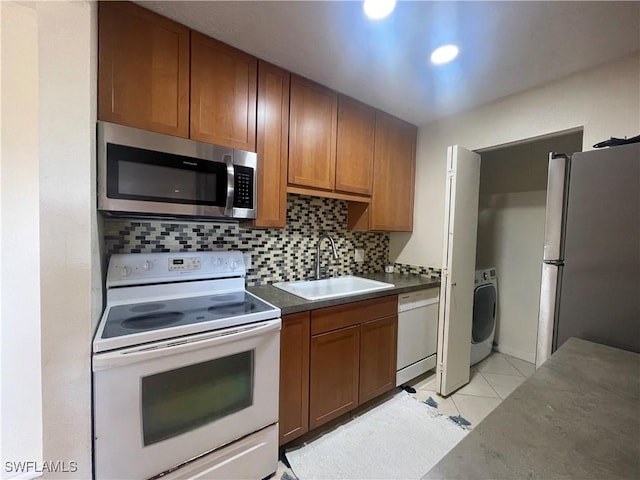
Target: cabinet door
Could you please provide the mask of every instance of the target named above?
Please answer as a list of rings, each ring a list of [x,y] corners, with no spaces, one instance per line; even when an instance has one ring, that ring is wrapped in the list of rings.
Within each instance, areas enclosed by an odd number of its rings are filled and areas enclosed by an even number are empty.
[[[192,31],[191,36],[191,96],[190,135],[192,139],[249,151],[256,151],[256,106],[257,84],[257,59],[226,44]]]
[[[309,311],[296,314],[283,316],[280,345],[280,375],[279,398],[279,441],[281,445],[307,432],[309,425],[309,356],[310,334],[310,320]]]
[[[309,428],[312,429],[358,406],[359,360],[359,349],[360,325],[346,328],[311,337],[310,372],[310,387]]]
[[[361,404],[390,390],[395,388],[397,355],[397,315],[367,322],[361,325],[360,364],[359,404]]]
[[[189,29],[168,19],[128,2],[99,2],[98,19],[98,119],[160,133],[188,138],[189,130]]]
[[[255,225],[259,227],[285,227],[286,221],[287,197],[286,189],[287,185],[289,101],[290,73],[260,60],[258,70],[257,148],[258,158],[258,209]]]
[[[336,171],[335,190],[340,191],[366,195],[371,195],[373,175],[375,112],[373,108],[348,97],[340,95],[338,107]]]
[[[416,127],[385,113],[377,111],[376,116],[373,188],[370,211],[370,229],[388,231],[412,231],[413,221],[415,150],[417,132]]]
[[[329,190],[333,190],[335,183],[335,170],[337,115],[337,94],[326,88],[302,78],[292,75],[291,81],[290,108],[289,155],[288,183],[290,184]]]

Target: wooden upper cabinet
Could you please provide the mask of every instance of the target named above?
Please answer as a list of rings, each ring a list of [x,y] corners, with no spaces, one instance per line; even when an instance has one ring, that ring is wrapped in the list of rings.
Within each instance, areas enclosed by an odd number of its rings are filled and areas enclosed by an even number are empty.
[[[190,135],[192,139],[249,151],[256,151],[256,106],[257,84],[257,58],[197,32],[191,31],[191,110]]]
[[[373,176],[375,119],[375,109],[348,97],[340,95],[338,101],[337,145],[336,160],[336,171],[335,190],[340,191],[366,195],[371,195]]]
[[[258,68],[257,148],[258,158],[257,217],[254,224],[259,227],[286,227],[287,198],[288,137],[290,73],[260,60]]]
[[[335,185],[336,132],[337,128],[337,94],[329,89],[292,74],[290,98],[289,153],[288,184],[328,190],[333,190]]]
[[[99,2],[98,25],[99,44],[98,65],[98,119],[106,121],[170,135],[189,137],[189,29],[168,19],[128,2]]]
[[[414,186],[415,166],[415,150],[417,131],[415,126],[398,119],[388,114],[378,111],[376,115],[375,136],[374,171],[373,187],[370,210],[370,230],[399,231],[412,231],[413,223]]]

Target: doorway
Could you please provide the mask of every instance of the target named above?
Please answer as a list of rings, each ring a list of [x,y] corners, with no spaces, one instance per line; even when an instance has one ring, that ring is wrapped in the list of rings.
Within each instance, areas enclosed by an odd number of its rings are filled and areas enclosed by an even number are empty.
[[[476,261],[476,270],[495,267],[497,278],[498,306],[496,316],[496,328],[494,340],[494,349],[505,354],[533,363],[535,358],[545,221],[548,155],[552,151],[571,154],[582,150],[583,132],[575,130],[488,149],[481,151],[480,185]]]

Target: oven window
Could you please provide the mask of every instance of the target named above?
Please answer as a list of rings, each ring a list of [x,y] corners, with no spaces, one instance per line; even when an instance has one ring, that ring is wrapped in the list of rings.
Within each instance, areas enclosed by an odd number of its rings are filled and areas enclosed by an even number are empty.
[[[145,446],[182,434],[249,407],[253,404],[254,372],[254,350],[253,350],[149,376],[142,378],[142,405],[143,441]]]

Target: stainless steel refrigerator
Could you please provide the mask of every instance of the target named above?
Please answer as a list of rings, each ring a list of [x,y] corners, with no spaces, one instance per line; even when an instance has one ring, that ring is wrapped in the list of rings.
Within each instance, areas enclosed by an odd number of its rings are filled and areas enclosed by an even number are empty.
[[[536,366],[540,365],[570,337],[576,337],[640,353],[640,143],[626,145],[568,155],[550,153],[545,233],[536,358]]]

